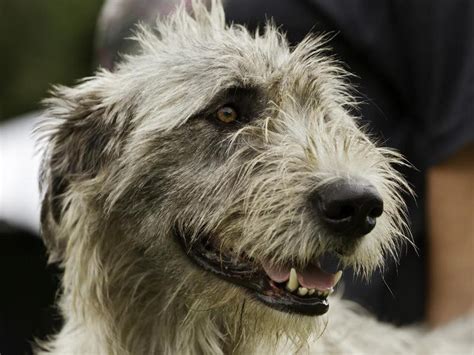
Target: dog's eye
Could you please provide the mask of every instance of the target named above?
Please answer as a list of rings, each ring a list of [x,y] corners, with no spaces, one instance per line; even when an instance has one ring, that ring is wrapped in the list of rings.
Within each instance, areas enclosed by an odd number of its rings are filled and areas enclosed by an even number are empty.
[[[237,112],[233,107],[229,106],[224,106],[220,108],[219,108],[217,112],[216,113],[216,117],[221,121],[225,123],[231,123],[236,121],[239,116]]]

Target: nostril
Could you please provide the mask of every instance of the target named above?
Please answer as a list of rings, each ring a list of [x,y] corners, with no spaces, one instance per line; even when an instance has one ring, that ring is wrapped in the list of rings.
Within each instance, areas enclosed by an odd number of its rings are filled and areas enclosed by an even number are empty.
[[[328,206],[323,206],[323,212],[326,218],[328,218],[334,220],[341,220],[345,219],[350,218],[355,214],[355,207],[349,204],[332,203]]]
[[[381,216],[383,212],[383,206],[380,204],[378,204],[378,205],[374,207],[369,211],[368,216],[372,218],[376,218]]]

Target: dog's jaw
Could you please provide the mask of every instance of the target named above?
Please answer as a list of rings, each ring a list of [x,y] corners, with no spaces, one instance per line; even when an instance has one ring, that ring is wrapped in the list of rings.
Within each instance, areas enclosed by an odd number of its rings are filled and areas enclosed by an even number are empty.
[[[181,246],[183,251],[190,260],[198,267],[229,283],[240,286],[249,296],[262,302],[264,305],[282,312],[307,316],[318,316],[327,312],[329,307],[327,297],[332,293],[342,274],[341,270],[334,274],[323,271],[319,263],[310,265],[297,272],[295,268],[285,267],[276,267],[267,262],[259,263],[255,260],[246,256],[237,256],[224,252],[210,242],[211,238],[201,236],[191,243],[188,237],[175,229],[173,232],[174,238]]]

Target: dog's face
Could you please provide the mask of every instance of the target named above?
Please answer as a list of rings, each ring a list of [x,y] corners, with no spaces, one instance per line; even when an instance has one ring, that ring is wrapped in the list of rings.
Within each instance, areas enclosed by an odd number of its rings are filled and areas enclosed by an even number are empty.
[[[115,73],[103,73],[74,89],[60,89],[57,98],[50,100],[50,114],[59,118],[50,137],[45,179],[46,196],[43,207],[43,229],[65,259],[71,248],[66,241],[68,229],[86,224],[108,248],[124,254],[133,249],[147,263],[147,274],[154,274],[169,289],[156,291],[184,299],[210,298],[215,301],[228,292],[235,303],[243,299],[258,300],[259,307],[269,307],[294,314],[319,315],[328,311],[327,297],[340,277],[340,272],[326,270],[322,260],[331,257],[342,267],[351,266],[365,274],[380,265],[384,254],[394,253],[396,242],[403,236],[402,203],[398,188],[406,184],[391,166],[400,161],[397,154],[378,147],[362,132],[348,112],[351,101],[341,77],[346,74],[325,57],[318,39],[309,39],[292,50],[274,28],[269,27],[263,35],[252,36],[244,29],[237,27],[225,28],[220,9],[216,8],[209,14],[198,6],[195,20],[181,13],[172,21],[161,26],[159,36],[145,31],[139,35],[143,53],[127,59]],[[89,216],[78,222],[80,211]]]

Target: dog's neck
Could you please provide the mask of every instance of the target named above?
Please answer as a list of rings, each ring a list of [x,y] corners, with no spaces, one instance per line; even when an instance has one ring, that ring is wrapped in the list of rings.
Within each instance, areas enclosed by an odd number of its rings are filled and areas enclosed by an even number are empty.
[[[69,247],[64,259],[63,294],[60,302],[66,323],[53,345],[58,353],[71,353],[150,354],[154,353],[185,354],[253,353],[263,344],[267,347],[277,347],[279,337],[293,338],[295,343],[304,342],[311,332],[315,331],[315,321],[290,316],[270,309],[253,300],[248,299],[240,289],[233,287],[223,289],[220,301],[209,297],[189,287],[201,277],[194,274],[180,275],[182,285],[172,284],[165,276],[173,270],[183,270],[184,266],[167,259],[168,269],[164,269],[161,276],[154,261],[160,257],[146,258],[143,250],[133,248],[123,235],[108,232],[106,236],[96,233],[86,236],[83,230],[74,230],[69,236]],[[177,255],[177,250],[163,250],[163,259],[168,254]],[[213,285],[220,289],[222,282]],[[212,275],[208,275],[209,279],[217,281]],[[110,243],[114,243],[114,248],[110,249]],[[207,286],[209,280],[201,282]],[[83,348],[94,345],[94,349]]]
[[[149,354],[158,353],[181,354],[234,353],[243,347],[237,344],[240,337],[238,331],[227,329],[230,322],[221,311],[193,311],[176,296],[170,301],[161,289],[165,286],[152,274],[147,272],[147,266],[142,262],[137,262],[140,258],[131,248],[121,255],[113,255],[100,247],[98,242],[94,253],[83,253],[84,245],[72,249],[65,263],[63,282],[64,291],[61,300],[61,307],[65,318],[65,325],[53,346],[55,353],[68,353]],[[73,265],[82,265],[79,271]],[[231,338],[230,332],[234,333]]]

